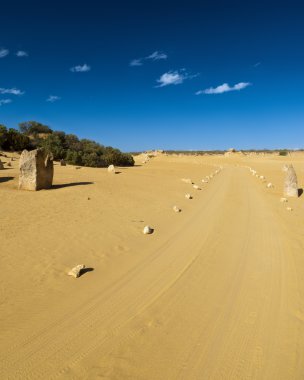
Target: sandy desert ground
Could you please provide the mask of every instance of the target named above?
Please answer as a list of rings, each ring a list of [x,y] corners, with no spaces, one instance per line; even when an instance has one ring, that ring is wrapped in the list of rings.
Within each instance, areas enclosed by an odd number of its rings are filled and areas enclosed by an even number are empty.
[[[120,174],[112,175],[105,169],[65,167],[55,166],[54,188],[37,192],[18,191],[18,161],[13,161],[13,167],[0,171],[0,239],[1,243],[0,310],[0,379],[139,379],[143,380],[261,379],[304,379],[304,196],[281,203],[284,174],[282,170],[283,163],[294,163],[300,187],[304,187],[304,154],[295,154],[289,157],[269,156],[242,156],[236,153],[230,157],[216,156],[195,157],[159,156],[142,165],[139,158],[134,168],[119,168]],[[81,263],[92,269],[77,279],[67,276],[69,269]],[[205,185],[200,181],[221,165],[224,169]],[[192,185],[182,182],[180,178],[189,178],[202,187],[202,191],[193,189]],[[251,175],[248,165],[266,177],[266,183]],[[141,232],[147,223],[155,229],[153,235],[145,235]],[[183,211],[177,214],[171,209],[176,204]],[[192,193],[193,199],[187,200],[184,193]],[[273,182],[274,188],[266,188],[267,182]]]

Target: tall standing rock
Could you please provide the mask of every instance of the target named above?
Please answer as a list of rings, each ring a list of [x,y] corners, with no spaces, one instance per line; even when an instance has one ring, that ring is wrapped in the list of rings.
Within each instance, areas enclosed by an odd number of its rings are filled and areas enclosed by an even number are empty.
[[[285,181],[284,186],[284,194],[285,196],[294,197],[298,197],[298,189],[297,176],[295,171],[292,165],[286,165],[285,169],[286,173]]]
[[[34,190],[47,189],[52,186],[53,176],[53,157],[49,154],[46,153],[44,149],[40,148],[35,150],[30,151],[24,150],[20,156],[19,171],[19,189],[30,190]]]
[[[4,168],[2,161],[0,159],[0,170],[3,170]]]

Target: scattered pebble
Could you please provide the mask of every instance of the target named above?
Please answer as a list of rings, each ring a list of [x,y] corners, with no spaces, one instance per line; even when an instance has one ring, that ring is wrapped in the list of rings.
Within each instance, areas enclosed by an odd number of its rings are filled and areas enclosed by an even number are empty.
[[[271,183],[268,183],[266,187],[268,188],[272,188],[275,186]]]
[[[292,211],[294,210],[290,207],[287,207],[286,210],[288,211]]]
[[[154,228],[153,230],[150,226],[146,225],[148,226],[145,226],[143,230],[143,234],[152,234],[154,230]]]
[[[185,198],[188,199],[192,199],[192,198],[191,194],[187,193],[186,195],[185,193]]]
[[[185,183],[189,184],[193,184],[192,180],[189,178],[182,178],[181,180]]]
[[[283,203],[284,203],[288,202],[287,198],[282,197],[281,199],[280,197],[280,202]]]
[[[201,188],[197,185],[193,185],[193,188],[197,190],[201,190]]]
[[[175,205],[174,207],[173,205],[173,210],[177,213],[181,212],[181,209]]]
[[[79,264],[81,265],[78,265],[70,270],[68,273],[69,276],[73,276],[73,277],[77,278],[81,275],[81,271],[86,268],[84,264]]]

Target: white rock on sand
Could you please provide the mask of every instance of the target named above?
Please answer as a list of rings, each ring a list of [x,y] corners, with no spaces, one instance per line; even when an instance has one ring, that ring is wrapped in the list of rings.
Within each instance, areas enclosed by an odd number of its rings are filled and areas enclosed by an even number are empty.
[[[152,234],[154,230],[148,225],[146,226],[145,226],[143,230],[143,234]]]
[[[188,199],[192,199],[192,198],[191,194],[187,193],[186,195],[185,193],[185,198]]]
[[[283,197],[281,199],[280,197],[280,202],[283,203],[284,203],[288,202],[287,198]]]
[[[181,181],[183,181],[185,183],[189,184],[193,184],[192,180],[189,178],[182,178]]]
[[[177,213],[181,212],[181,209],[179,207],[175,206],[173,206],[173,210]]]
[[[71,269],[68,273],[69,276],[73,276],[74,278],[78,278],[80,275],[82,270],[85,269],[85,265],[84,264],[80,264]]]
[[[269,183],[265,186],[268,188],[272,188],[275,186],[271,183]]]
[[[201,189],[198,185],[194,184],[196,185],[193,185],[193,188],[197,190],[201,190]]]
[[[108,169],[108,172],[112,174],[116,174],[116,170],[114,165],[109,165],[107,171]]]

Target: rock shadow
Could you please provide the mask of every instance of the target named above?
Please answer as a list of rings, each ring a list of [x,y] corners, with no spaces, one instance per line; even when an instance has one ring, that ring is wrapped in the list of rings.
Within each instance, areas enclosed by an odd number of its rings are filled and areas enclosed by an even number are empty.
[[[303,193],[303,188],[299,188],[298,191],[298,197],[301,197]]]
[[[71,182],[73,183],[69,183],[53,185],[52,186],[51,190],[52,189],[58,189],[68,187],[81,186],[94,184],[94,182]]]
[[[94,271],[94,268],[90,267],[82,269],[81,269],[79,273],[79,277],[80,277],[85,274],[85,273]]]
[[[0,183],[9,181],[14,179],[14,177],[0,177]]]

